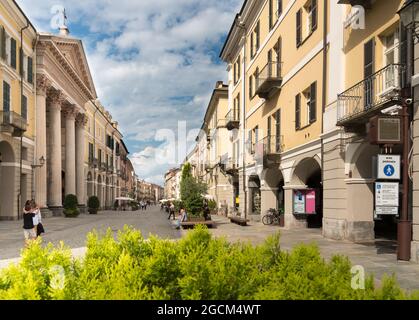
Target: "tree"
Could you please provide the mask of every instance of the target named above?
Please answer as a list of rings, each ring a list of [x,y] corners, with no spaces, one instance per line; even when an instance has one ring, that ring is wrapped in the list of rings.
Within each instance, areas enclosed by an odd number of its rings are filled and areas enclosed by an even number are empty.
[[[180,191],[181,199],[188,213],[193,216],[202,216],[203,212],[203,194],[206,194],[207,190],[207,185],[203,183],[199,182],[192,176],[190,163],[186,163],[182,168],[182,172],[180,186]]]

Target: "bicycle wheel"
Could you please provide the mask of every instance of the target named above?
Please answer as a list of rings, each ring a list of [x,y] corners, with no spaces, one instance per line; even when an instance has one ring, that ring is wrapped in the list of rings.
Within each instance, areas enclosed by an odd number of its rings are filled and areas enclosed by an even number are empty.
[[[262,221],[264,225],[271,225],[273,222],[272,216],[270,215],[265,215],[264,217],[263,215]]]

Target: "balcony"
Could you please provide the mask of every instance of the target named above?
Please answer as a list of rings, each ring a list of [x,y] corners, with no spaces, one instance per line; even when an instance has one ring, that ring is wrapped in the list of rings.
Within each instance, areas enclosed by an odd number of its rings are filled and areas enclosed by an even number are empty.
[[[239,167],[238,160],[233,158],[228,158],[222,165],[223,171],[227,173],[226,174],[233,176],[234,176],[238,175],[239,169]]]
[[[113,173],[114,171],[114,167],[110,165],[107,165],[107,172],[109,173]]]
[[[89,157],[89,166],[95,168],[96,168],[98,164],[98,160],[97,158]]]
[[[229,131],[236,129],[239,129],[240,125],[239,109],[233,109],[229,111],[226,116],[226,126]]]
[[[22,136],[25,131],[26,133],[27,127],[27,121],[23,117],[16,113],[11,111],[0,111],[0,132],[7,132],[12,134],[13,136],[18,137]]]
[[[283,136],[270,135],[264,138],[256,144],[255,151],[255,160],[263,162],[264,166],[268,167],[279,163],[281,159],[282,148],[283,142]]]
[[[372,0],[339,0],[338,3],[339,4],[345,4],[353,6],[362,6],[366,9],[370,9],[372,4]]]
[[[268,62],[262,70],[260,71],[256,80],[256,87],[255,94],[264,99],[268,99],[279,90],[281,89],[282,83],[282,71],[281,73],[282,66],[282,62]]]
[[[361,125],[367,123],[371,117],[377,114],[382,110],[393,105],[397,105],[401,103],[401,90],[403,86],[405,71],[405,66],[400,64],[390,64],[364,80],[349,89],[338,96],[337,113],[338,120],[337,125],[344,127],[352,127]]]
[[[99,169],[102,171],[106,171],[107,169],[107,164],[105,162],[101,162],[100,165]]]

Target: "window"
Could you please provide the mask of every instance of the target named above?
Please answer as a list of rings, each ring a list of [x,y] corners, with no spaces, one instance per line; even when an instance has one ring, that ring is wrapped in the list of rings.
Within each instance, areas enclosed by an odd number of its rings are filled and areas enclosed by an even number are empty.
[[[22,96],[21,111],[21,116],[26,120],[28,120],[27,102],[27,98],[26,96]]]
[[[297,48],[301,45],[302,41],[302,11],[301,9],[297,12],[296,17],[296,42]]]
[[[298,94],[295,99],[295,126],[296,130],[299,130],[301,126],[301,96],[302,95]]]
[[[280,109],[276,111],[274,116],[276,125],[275,126],[276,144],[275,142],[276,148],[276,152],[280,152],[281,148],[281,111]]]
[[[22,147],[22,159],[23,161],[27,161],[28,159],[28,148],[24,147]]]
[[[7,51],[6,40],[7,40],[5,28],[2,26],[0,26],[0,58],[3,60],[7,60]]]
[[[254,58],[260,46],[260,23],[259,20],[254,30],[251,35],[251,58]]]
[[[33,59],[30,57],[28,57],[27,62],[27,81],[31,84],[33,84]]]
[[[315,122],[317,119],[317,84],[315,81],[310,87],[310,95],[309,114],[308,118],[310,124]]]
[[[271,30],[275,24],[277,20],[278,20],[282,13],[282,0],[269,0],[269,29]]]
[[[16,53],[17,48],[17,44],[15,39],[13,38],[11,38],[10,47],[10,64],[12,68],[17,69],[17,51]]]
[[[252,74],[249,78],[249,98],[252,99],[253,97],[253,78]]]
[[[9,112],[10,110],[10,85],[6,82],[4,80],[3,85],[3,111],[5,112]]]
[[[397,29],[389,35],[385,36],[383,41],[384,45],[384,66],[388,66],[399,63],[399,33]],[[385,76],[385,89],[388,89],[396,87],[399,81],[398,76],[398,71],[396,67],[390,67],[386,69]]]
[[[308,38],[317,28],[318,15],[318,11],[317,0],[310,0],[296,13],[296,39],[297,47],[301,46],[304,40]]]
[[[89,162],[93,162],[94,156],[94,147],[92,143],[89,143]]]

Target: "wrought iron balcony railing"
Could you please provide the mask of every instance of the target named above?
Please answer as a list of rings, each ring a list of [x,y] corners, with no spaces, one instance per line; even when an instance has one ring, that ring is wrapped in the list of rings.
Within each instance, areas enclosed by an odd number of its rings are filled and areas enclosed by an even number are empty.
[[[339,95],[338,96],[338,110],[337,114],[338,126],[349,126],[359,124],[366,123],[372,115],[385,108],[401,102],[401,90],[404,84],[405,70],[405,66],[401,64],[390,64]]]
[[[107,164],[105,162],[101,162],[103,163],[100,163],[100,170],[105,171],[107,170]]]
[[[256,88],[255,93],[261,98],[268,99],[277,91],[281,89],[282,83],[282,62],[268,62],[265,66],[259,73],[256,79]]]
[[[98,163],[98,159],[93,157],[90,157],[89,155],[89,165],[92,167],[97,167]]]
[[[240,123],[240,116],[239,111],[237,108],[233,108],[228,112],[226,116],[227,128],[228,130],[239,129]]]
[[[15,135],[20,135],[27,130],[27,120],[20,115],[12,111],[0,111],[0,127],[2,132],[6,132],[5,131],[13,133]]]
[[[273,135],[265,137],[262,141],[263,145],[263,152],[264,156],[275,155],[282,153],[282,143],[283,137],[281,136],[280,136]]]
[[[239,167],[240,167],[237,159],[233,158],[228,158],[223,165],[224,165],[224,170],[227,174],[231,175],[235,175],[238,174]]]

